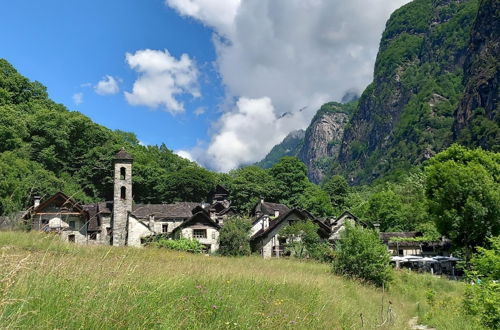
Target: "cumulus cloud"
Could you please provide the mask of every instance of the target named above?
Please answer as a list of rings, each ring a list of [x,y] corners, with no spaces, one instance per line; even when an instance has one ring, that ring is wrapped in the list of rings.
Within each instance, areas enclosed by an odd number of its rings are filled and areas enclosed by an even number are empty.
[[[308,111],[299,111],[282,115],[277,114],[269,97],[256,99],[240,98],[232,111],[224,113],[216,123],[216,134],[214,134],[207,148],[194,148],[191,152],[191,157],[203,164],[218,171],[226,172],[241,165],[250,164],[262,159],[273,146],[281,141],[289,131],[302,127],[305,116],[309,116]]]
[[[133,54],[129,53],[126,54],[126,61],[131,68],[136,71],[139,75],[133,86],[132,92],[125,92],[125,97],[128,103],[132,105],[142,105],[154,108],[162,106],[169,112],[174,114],[179,113],[184,111],[184,105],[178,98],[188,94],[194,97],[199,97],[200,93],[198,87],[198,71],[194,62],[187,54],[182,54],[178,60],[168,52],[168,50],[163,51],[157,50],[145,49],[140,50]]]
[[[175,154],[185,159],[192,161],[194,161],[194,159],[190,152],[185,150],[179,150],[174,152]]]
[[[191,0],[166,0],[166,4],[174,8],[183,15],[192,17],[213,28],[217,59],[217,66],[226,89],[228,98],[260,99],[267,98],[276,117],[287,112],[294,112],[304,107],[314,110],[327,101],[340,101],[347,91],[362,91],[372,79],[374,63],[381,35],[390,13],[410,0],[243,0],[239,1]],[[227,117],[222,117],[216,125],[216,130],[207,151],[214,150],[225,140],[234,149],[240,148],[243,154],[255,153],[254,141],[268,134],[269,125],[255,127],[251,130],[244,130],[248,135],[239,134],[234,142],[227,138],[229,133],[222,128],[229,126],[224,124]],[[285,132],[306,127],[315,111],[307,111],[299,117],[303,121],[275,131],[270,139],[278,142]],[[226,158],[220,158],[216,168],[229,168],[228,162],[235,166],[249,160],[236,154],[228,154]],[[221,17],[216,14],[216,10],[221,3],[229,4]],[[261,145],[262,150],[257,153],[265,155],[272,146],[270,142]],[[255,155],[250,158],[259,160]]]
[[[94,87],[95,92],[100,95],[108,95],[117,94],[119,91],[118,80],[113,77],[109,75],[105,75]]]
[[[78,93],[73,94],[72,98],[74,103],[77,105],[79,105],[83,103],[83,93],[80,92]]]
[[[241,0],[165,0],[165,4],[177,10],[182,15],[192,17],[199,20],[208,26],[215,27],[220,33],[228,33],[232,28]]]

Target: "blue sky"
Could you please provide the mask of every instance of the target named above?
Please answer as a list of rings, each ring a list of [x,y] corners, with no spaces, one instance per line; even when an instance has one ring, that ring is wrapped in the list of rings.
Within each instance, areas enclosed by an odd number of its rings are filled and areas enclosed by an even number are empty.
[[[340,101],[345,93],[352,90],[360,93],[372,79],[373,67],[381,34],[391,12],[410,0],[105,0],[43,0],[19,0],[0,2],[0,56],[14,65],[20,73],[45,85],[52,99],[88,116],[96,122],[110,128],[134,132],[144,144],[164,143],[171,149],[210,169],[225,171],[260,160],[292,130],[306,128],[319,106],[327,101]]]
[[[0,13],[2,47],[0,55],[14,65],[22,74],[47,86],[50,97],[57,102],[65,104],[69,109],[80,111],[95,121],[112,129],[120,129],[136,133],[141,141],[151,144],[165,143],[173,150],[188,148],[196,143],[198,139],[208,139],[208,125],[217,115],[217,106],[223,96],[219,77],[213,67],[215,56],[210,30],[194,20],[182,18],[160,0],[146,1],[127,0],[113,1],[73,1],[45,0],[41,1],[11,1],[2,3]],[[108,75],[121,79],[120,90],[130,91],[137,74],[125,63],[125,53],[148,48],[160,50],[167,49],[175,58],[187,52],[203,70],[200,85],[202,98],[185,97],[185,113],[173,115],[159,109],[154,110],[143,106],[130,106],[121,93],[102,96],[95,93],[93,87],[103,76]],[[83,102],[77,106],[72,98],[75,93],[83,93]],[[198,117],[192,111],[203,106],[207,111]],[[93,86],[81,86],[89,83]]]

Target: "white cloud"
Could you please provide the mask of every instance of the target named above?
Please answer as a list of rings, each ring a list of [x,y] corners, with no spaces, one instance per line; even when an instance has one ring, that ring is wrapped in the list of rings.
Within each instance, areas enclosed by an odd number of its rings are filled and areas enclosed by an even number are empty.
[[[269,97],[256,99],[240,98],[233,110],[222,115],[215,125],[217,133],[213,135],[207,149],[198,147],[191,150],[191,156],[204,165],[219,171],[225,172],[244,164],[249,164],[262,159],[273,146],[281,141],[289,131],[301,127],[305,116],[309,116],[308,111],[298,111],[281,117],[276,113]]]
[[[134,83],[132,92],[125,92],[125,96],[128,103],[132,105],[142,105],[154,108],[164,106],[165,110],[174,114],[179,113],[184,111],[184,105],[177,97],[187,95],[194,97],[200,97],[197,80],[198,78],[198,71],[194,62],[187,54],[182,54],[178,60],[169,53],[168,50],[163,51],[157,50],[144,49],[140,50],[133,54],[129,53],[126,54],[126,61],[130,67],[139,73],[139,77]]]
[[[73,94],[72,98],[74,103],[77,105],[79,105],[83,103],[83,93],[80,92],[78,93]]]
[[[181,15],[195,18],[207,25],[216,28],[219,33],[229,33],[229,31],[232,27],[239,7],[240,7],[241,0],[165,0],[165,4],[177,10]]]
[[[115,94],[119,92],[118,80],[113,77],[109,75],[107,75],[101,79],[94,87],[95,92],[100,95],[108,95]]]
[[[206,112],[206,108],[204,107],[197,107],[199,108],[195,109],[194,114],[197,116],[199,116],[205,113]]]
[[[294,112],[306,106],[308,110],[287,127],[281,128],[272,141],[294,129],[306,127],[319,106],[328,101],[340,101],[346,92],[351,90],[362,91],[372,79],[374,63],[381,35],[390,13],[410,0],[243,0],[239,1],[191,0],[166,0],[166,4],[174,8],[183,15],[192,17],[213,28],[215,33],[213,38],[217,53],[217,65],[229,99],[236,98],[256,99],[269,98],[276,117],[286,112]],[[243,163],[250,159],[259,160],[254,154],[265,155],[272,147],[273,143],[263,143],[258,153],[253,146],[254,141],[268,135],[269,125],[252,126],[251,130],[242,129],[247,135],[240,134],[233,140],[225,129],[224,116],[217,124],[207,152],[221,147],[223,141],[229,145],[231,150],[241,148],[241,153],[226,153],[226,157],[217,157],[210,155],[215,161],[214,166],[219,169],[226,169]],[[219,17],[216,11],[221,5],[223,14]],[[255,153],[246,158],[239,155]]]
[[[181,157],[191,161],[194,161],[193,157],[189,151],[181,150],[179,150],[174,152],[175,154]]]

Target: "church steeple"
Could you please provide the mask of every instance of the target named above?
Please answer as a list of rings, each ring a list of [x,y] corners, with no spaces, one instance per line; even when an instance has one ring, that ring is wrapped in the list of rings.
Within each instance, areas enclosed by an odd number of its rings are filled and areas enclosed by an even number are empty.
[[[114,165],[114,199],[113,208],[112,231],[112,244],[115,246],[122,246],[127,244],[128,224],[128,215],[132,210],[132,166],[133,158],[122,148],[115,156],[113,161]]]

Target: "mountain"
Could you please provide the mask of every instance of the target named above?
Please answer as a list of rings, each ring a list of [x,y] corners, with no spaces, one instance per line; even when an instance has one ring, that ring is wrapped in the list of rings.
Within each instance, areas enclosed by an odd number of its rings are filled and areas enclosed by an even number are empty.
[[[262,161],[255,163],[255,165],[265,168],[270,168],[280,160],[283,156],[296,156],[307,166],[309,179],[315,183],[319,183],[329,170],[331,161],[338,155],[339,147],[346,126],[352,113],[356,107],[357,102],[353,101],[345,104],[334,102],[325,103],[316,113],[306,131],[302,130],[292,131],[282,142],[275,146],[271,150]],[[354,93],[350,97],[355,99]]]
[[[351,184],[371,183],[374,179],[395,177],[426,160],[456,141],[467,146],[495,150],[500,148],[500,134],[498,113],[500,44],[499,2],[492,0],[414,0],[394,12],[388,21],[382,36],[374,70],[374,81],[364,90],[355,107],[348,123],[338,116],[324,116],[321,109],[308,127],[299,157],[308,166],[310,179],[318,183],[325,175],[340,174],[348,178]]]
[[[374,81],[364,91],[359,101],[359,106],[345,132],[339,154],[337,171],[347,176],[352,183],[366,183],[385,175],[405,170],[428,159],[450,144],[453,140],[452,127],[454,120],[454,112],[460,102],[463,91],[463,67],[472,29],[478,10],[478,2],[474,0],[416,0],[395,11],[388,21],[381,40],[374,71]]]
[[[340,144],[344,134],[344,130],[357,103],[355,102],[344,104],[331,102],[323,105],[313,118],[305,133],[304,142],[299,154],[299,159],[306,164],[308,171],[308,176],[311,181],[317,183],[321,181],[328,170],[328,166],[338,155]]]
[[[291,132],[284,138],[282,142],[274,146],[264,159],[254,164],[263,168],[270,168],[279,161],[282,157],[287,156],[298,156],[299,153],[302,147],[305,135],[305,130],[296,130]]]
[[[456,111],[454,126],[454,137],[463,144],[470,146],[478,146],[500,152],[500,116],[499,112],[500,60],[500,2],[493,0],[482,1],[471,35],[471,39],[467,50],[464,67],[464,84],[465,88],[464,95]]]

